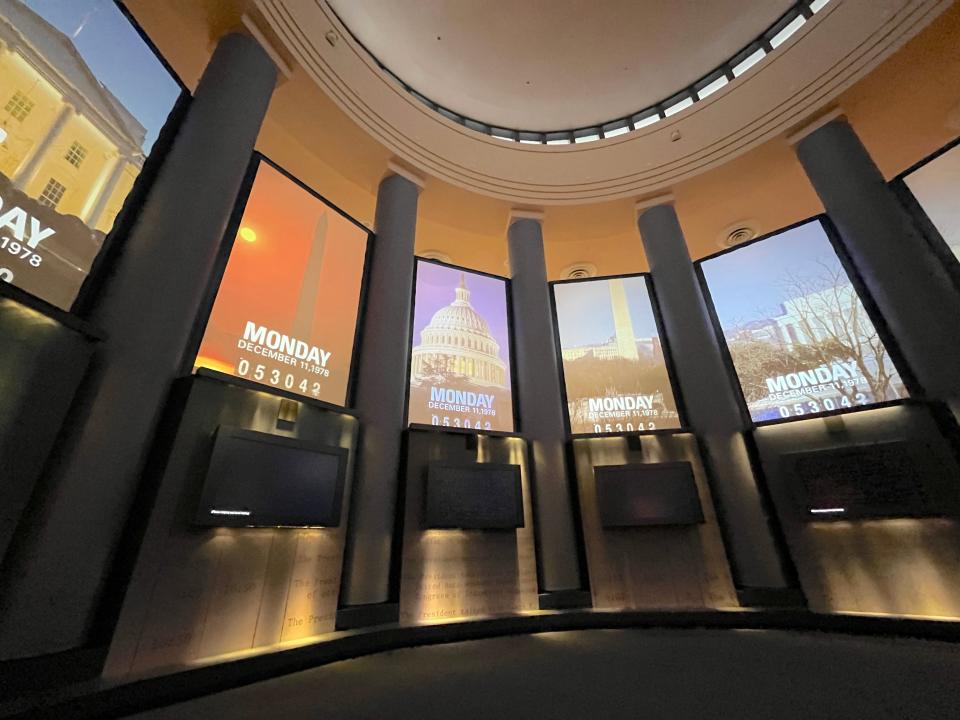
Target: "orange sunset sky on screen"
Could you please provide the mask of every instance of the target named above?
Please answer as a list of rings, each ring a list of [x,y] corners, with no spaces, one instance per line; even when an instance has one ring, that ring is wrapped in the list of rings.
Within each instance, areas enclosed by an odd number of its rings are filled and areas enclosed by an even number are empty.
[[[195,364],[233,373],[237,355],[237,344],[247,320],[287,335],[294,335],[294,318],[302,289],[303,275],[318,223],[325,214],[328,225],[311,334],[299,339],[332,353],[327,365],[331,376],[324,381],[320,399],[340,405],[345,403],[358,311],[367,241],[367,233],[264,161],[259,167],[239,228],[250,228],[257,235],[254,242],[236,237]]]

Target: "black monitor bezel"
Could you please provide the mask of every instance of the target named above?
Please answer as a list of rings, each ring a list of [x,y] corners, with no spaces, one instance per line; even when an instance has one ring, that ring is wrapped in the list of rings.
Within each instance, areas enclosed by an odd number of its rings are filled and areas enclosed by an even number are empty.
[[[211,438],[210,458],[206,468],[193,525],[203,527],[262,528],[338,528],[343,524],[343,502],[349,457],[349,449],[338,446],[326,445],[302,439],[251,430],[244,428],[229,426],[218,426]],[[214,521],[209,520],[211,516],[209,503],[204,500],[217,489],[212,480],[211,475],[220,442],[225,439],[232,439],[269,444],[321,454],[338,456],[338,466],[333,505],[336,513],[334,521],[326,524],[295,524],[279,522],[250,522],[248,518],[256,516],[243,516],[221,515]]]

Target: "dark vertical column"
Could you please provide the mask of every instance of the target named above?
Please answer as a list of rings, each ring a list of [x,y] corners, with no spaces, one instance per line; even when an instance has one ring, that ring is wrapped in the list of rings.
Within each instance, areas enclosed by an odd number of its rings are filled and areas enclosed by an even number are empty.
[[[92,319],[109,336],[97,360],[90,401],[83,418],[76,418],[60,464],[52,470],[49,494],[38,517],[33,517],[5,568],[0,593],[0,657],[14,657],[55,651],[83,644],[143,467],[143,463],[171,384],[181,367],[234,204],[276,82],[276,68],[256,40],[232,33],[220,41],[198,85],[189,112],[155,182]]]
[[[786,583],[778,552],[750,463],[743,436],[746,427],[732,383],[723,360],[719,342],[670,196],[638,204],[639,216],[638,223],[662,313],[663,321],[690,426],[704,444],[714,480],[713,489],[722,509],[721,516],[738,589],[784,588]]]
[[[960,399],[960,296],[944,268],[914,225],[849,123],[842,116],[828,116],[792,136],[797,156],[838,231],[846,249],[921,386],[930,397],[951,402]]]
[[[413,174],[390,174],[381,182],[378,193],[375,222],[376,237],[369,276],[359,358],[355,407],[363,425],[345,557],[344,605],[381,604],[388,599],[392,544],[399,473],[401,443],[404,425],[414,268],[414,251],[419,187]]]
[[[529,441],[533,467],[536,504],[536,531],[539,539],[538,550],[543,590],[550,591],[576,589],[581,585],[570,488],[565,453],[566,434],[564,425],[559,367],[554,337],[541,226],[537,214],[518,211],[512,216],[508,232],[515,356],[516,385],[522,434]]]

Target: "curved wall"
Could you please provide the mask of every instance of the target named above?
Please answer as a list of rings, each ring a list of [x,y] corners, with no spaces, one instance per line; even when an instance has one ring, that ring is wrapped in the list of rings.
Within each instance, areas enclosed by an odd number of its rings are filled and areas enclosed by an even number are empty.
[[[372,225],[375,204],[385,207],[374,196],[393,152],[372,138],[318,88],[308,73],[294,64],[272,97],[269,113],[258,139],[259,149],[368,225]],[[891,175],[938,145],[953,132],[945,123],[960,84],[953,54],[960,25],[960,11],[953,7],[941,21],[841,99],[854,125],[861,129],[883,170]],[[755,232],[764,233],[823,209],[787,143],[779,136],[712,171],[672,184],[691,255],[698,258],[715,251],[718,235],[736,220],[747,221]],[[511,206],[506,200],[470,192],[453,183],[429,178],[424,191],[417,250],[445,252],[453,262],[505,275],[507,220]],[[635,226],[634,196],[626,196],[609,202],[549,207],[544,223],[551,276],[556,277],[563,267],[575,261],[591,261],[602,275],[644,269],[646,265]],[[152,3],[140,0],[131,4],[154,39],[192,86],[208,59],[210,43],[239,21],[242,10],[251,6],[241,2]],[[539,291],[540,299],[518,307],[517,317],[535,317],[526,310],[543,310],[534,326],[548,336],[549,312],[540,247],[540,227],[528,217],[523,226],[528,232],[513,235],[513,246],[536,247],[526,266],[529,287]],[[669,207],[660,207],[662,223],[648,222],[644,236],[652,255],[659,240],[670,244],[674,266],[693,278],[684,250],[684,239]],[[249,155],[255,132],[249,132],[246,143],[237,143],[208,163],[202,151],[183,153],[208,169],[239,162],[238,173]],[[892,223],[887,224],[891,232],[860,232],[860,248],[906,251]],[[942,4],[888,0],[876,7],[892,11],[916,9],[914,29]],[[72,602],[87,604],[73,616],[63,615],[57,619],[79,638],[86,632],[81,615],[93,606],[95,598],[71,595]],[[233,35],[226,40],[244,45],[261,68],[269,68],[272,89],[274,63],[254,40]],[[64,647],[73,641],[51,624],[37,639],[36,647]],[[145,262],[128,274],[115,274],[133,289],[139,277],[155,275],[158,264]],[[178,370],[173,357],[151,389],[157,399],[166,391],[165,381]],[[220,247],[222,221],[211,219],[205,238],[211,248]],[[732,424],[715,435],[716,445],[732,437],[740,443],[742,427]],[[847,183],[849,187],[886,187],[875,175],[860,173],[860,182]],[[672,308],[691,308],[698,295],[694,292],[674,297]],[[536,352],[519,353],[519,357],[547,358],[552,338],[544,338]],[[152,236],[142,241],[149,249],[165,248],[173,258],[180,249],[175,243],[157,244]],[[538,528],[540,516],[572,522],[572,513],[563,507],[538,515]],[[698,375],[721,386],[724,373],[718,365]],[[185,327],[194,320],[191,308],[168,313]],[[548,591],[580,591],[565,580],[540,586]],[[228,128],[230,123],[219,117],[214,121],[195,121],[206,130]],[[242,107],[256,91],[243,85],[233,99]],[[555,448],[567,439],[551,427],[545,436]],[[835,13],[844,8],[865,7],[857,0],[837,1]],[[203,271],[192,278],[198,288],[207,284],[210,272]],[[874,54],[874,59],[897,44],[895,36]],[[411,183],[398,176],[392,180],[407,182],[407,199],[417,195]],[[667,276],[661,287],[672,287],[680,273]],[[701,335],[717,340],[704,321]],[[923,279],[907,284],[910,289],[924,289]],[[847,130],[851,148],[861,149],[855,137]],[[412,220],[417,212],[408,203],[405,217]],[[176,213],[158,213],[166,220],[180,220]],[[773,583],[754,583],[753,589],[777,586]],[[886,307],[897,311],[897,298],[891,298]],[[23,613],[33,610],[33,603],[21,603]],[[944,303],[927,302],[926,307],[951,307]],[[97,550],[107,548],[113,538],[105,538]],[[161,403],[157,400],[143,405],[149,411]],[[559,412],[547,418],[558,427]],[[233,193],[220,190],[218,201]],[[882,196],[872,209],[883,209]],[[683,322],[672,323],[683,335]],[[261,95],[261,110],[266,107],[266,94]],[[125,339],[125,328],[120,326],[117,335]],[[900,322],[898,329],[910,329],[909,323]],[[711,107],[709,102],[697,111],[701,114]],[[71,567],[89,567],[86,563],[74,562]],[[560,157],[560,152],[544,151],[552,157]],[[741,462],[747,456],[736,446]],[[53,540],[67,540],[65,531]],[[893,21],[891,33],[902,27]],[[730,525],[746,527],[736,519]],[[738,591],[745,584],[736,578]],[[749,545],[756,555],[758,544]],[[172,186],[180,180],[173,174]],[[222,207],[224,218],[230,209]],[[830,424],[829,435],[837,430]],[[369,602],[382,602],[379,596]]]

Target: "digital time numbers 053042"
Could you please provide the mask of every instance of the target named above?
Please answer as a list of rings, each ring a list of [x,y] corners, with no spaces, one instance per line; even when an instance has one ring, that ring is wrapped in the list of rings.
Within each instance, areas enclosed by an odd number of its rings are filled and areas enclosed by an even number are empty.
[[[468,418],[464,419],[455,416],[452,419],[448,416],[431,415],[431,424],[435,426],[451,427],[484,430],[492,430],[491,422],[478,419],[472,420]]]
[[[291,372],[273,368],[268,368],[262,364],[252,364],[248,359],[241,359],[237,364],[237,375],[280,388],[319,397],[321,390],[321,382],[313,377],[305,377],[300,373]],[[316,374],[329,375],[329,370],[311,365],[308,367]]]
[[[781,418],[785,418],[832,411],[851,407],[855,405],[867,405],[868,399],[864,393],[857,392],[852,401],[848,396],[829,397],[818,400],[809,400],[777,407]]]
[[[629,432],[639,431],[640,432],[656,430],[656,424],[653,422],[646,422],[638,421],[636,429],[633,422],[623,423],[608,423],[603,425],[599,424],[594,424],[594,434]]]

